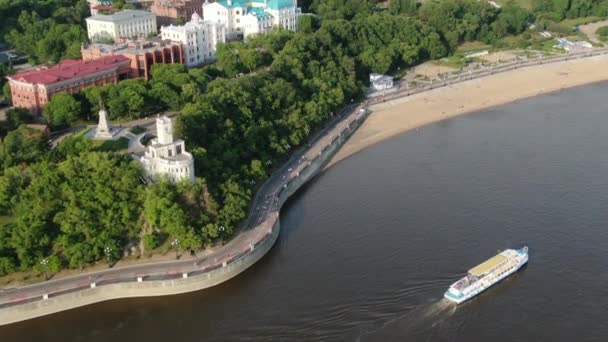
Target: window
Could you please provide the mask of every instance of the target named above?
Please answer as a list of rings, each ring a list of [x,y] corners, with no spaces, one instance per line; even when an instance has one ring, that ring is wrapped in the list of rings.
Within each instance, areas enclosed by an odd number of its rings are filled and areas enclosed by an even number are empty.
[[[172,157],[173,151],[170,149],[167,150],[168,154],[168,157]]]
[[[181,145],[177,145],[176,148],[176,155],[178,155],[182,153],[182,147]]]

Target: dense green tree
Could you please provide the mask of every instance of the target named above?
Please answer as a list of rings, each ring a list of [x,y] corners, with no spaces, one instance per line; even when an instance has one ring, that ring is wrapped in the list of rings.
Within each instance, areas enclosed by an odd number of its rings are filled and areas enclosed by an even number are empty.
[[[313,16],[311,15],[303,15],[299,17],[298,24],[299,32],[310,33],[314,32],[315,28],[315,21]]]
[[[43,18],[36,11],[29,12],[25,10],[19,15],[17,25],[6,36],[6,40],[19,51],[27,55],[31,63],[56,63],[63,58],[80,58],[80,46],[82,42],[86,41],[86,35],[82,26],[74,24],[67,24],[59,23],[53,18]]]
[[[12,103],[12,99],[10,87],[9,83],[7,81],[2,87],[2,93],[3,97],[7,100],[9,104]]]
[[[167,235],[171,241],[176,241],[182,250],[198,251],[206,242],[211,242],[214,237],[205,232],[205,228],[210,222],[210,215],[214,215],[215,205],[206,190],[205,184],[200,180],[193,184],[185,182],[175,185],[162,178],[161,181],[147,188],[144,203],[144,215],[149,226]]]
[[[27,109],[19,108],[12,108],[6,111],[6,127],[8,131],[13,130],[17,128],[22,124],[30,122],[33,120],[32,115]]]
[[[66,93],[61,93],[53,96],[44,109],[44,116],[48,123],[54,126],[59,126],[68,125],[74,122],[80,118],[82,114],[82,106],[80,102],[75,99],[73,95]]]
[[[113,260],[122,254],[122,250],[130,238],[135,237],[138,231],[136,224],[137,219],[141,185],[139,180],[141,173],[139,165],[127,156],[110,155],[105,153],[89,153],[69,158],[58,165],[63,182],[61,189],[61,203],[58,211],[54,216],[53,223],[57,225],[61,233],[55,246],[71,267],[79,267],[107,257],[106,248],[112,250],[109,259]]]
[[[2,167],[1,173],[4,169],[22,164],[30,164],[44,159],[48,150],[48,146],[46,138],[41,131],[29,128],[25,126],[22,126],[17,129],[10,132],[4,137],[0,143],[0,164]]]
[[[416,14],[418,7],[418,0],[391,0],[389,6],[389,11],[393,14],[405,14],[412,15]]]
[[[311,9],[325,20],[340,19],[352,19],[356,14],[365,15],[371,11],[375,1],[369,0],[312,0]]]

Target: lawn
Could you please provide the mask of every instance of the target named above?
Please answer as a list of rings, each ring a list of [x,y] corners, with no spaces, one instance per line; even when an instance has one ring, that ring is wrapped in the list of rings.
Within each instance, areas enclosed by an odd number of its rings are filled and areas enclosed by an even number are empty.
[[[560,22],[561,24],[566,25],[572,27],[579,25],[582,25],[602,20],[604,19],[603,17],[591,16],[587,17],[571,19],[565,19]]]
[[[456,54],[460,54],[464,55],[472,53],[479,52],[485,50],[491,50],[492,46],[479,41],[474,41],[470,42],[466,42],[462,44],[457,48],[456,53]]]
[[[103,151],[107,152],[114,151],[119,151],[128,149],[129,139],[125,138],[126,137],[122,137],[116,140],[105,140],[107,141],[94,140],[93,143],[94,150],[99,151]]]
[[[533,7],[533,0],[515,0],[515,3],[519,5],[519,6],[528,10],[531,10]],[[495,0],[495,2],[501,6],[502,6],[506,5],[509,1],[510,0]]]
[[[465,66],[466,64],[466,60],[463,56],[459,55],[452,55],[432,62],[437,65],[451,67],[451,68],[460,69],[460,68]]]

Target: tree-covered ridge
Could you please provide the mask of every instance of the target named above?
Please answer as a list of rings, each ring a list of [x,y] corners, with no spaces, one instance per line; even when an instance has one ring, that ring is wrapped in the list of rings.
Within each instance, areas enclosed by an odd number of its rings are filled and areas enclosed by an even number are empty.
[[[105,260],[111,263],[121,258],[126,247],[137,249],[140,237],[145,241],[153,239],[157,244],[145,244],[149,248],[154,248],[169,240],[178,240],[177,248],[194,251],[222,237],[217,222],[217,204],[208,191],[203,178],[192,184],[187,182],[174,185],[165,180],[147,187],[142,182],[142,172],[139,163],[127,155],[94,151],[91,141],[81,136],[69,137],[49,154],[45,138],[36,131],[23,126],[8,135],[0,145],[0,156],[6,167],[0,179],[0,216],[11,218],[10,222],[0,226],[0,275],[18,270],[39,269],[43,259],[52,257],[53,265],[60,267],[80,268],[100,260]],[[13,146],[15,139],[21,141],[18,152]],[[14,154],[21,154],[21,159],[8,158]]]

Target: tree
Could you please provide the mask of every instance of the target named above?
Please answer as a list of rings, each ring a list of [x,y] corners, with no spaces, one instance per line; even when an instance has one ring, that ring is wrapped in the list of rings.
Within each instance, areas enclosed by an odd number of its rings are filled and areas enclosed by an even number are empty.
[[[86,41],[86,34],[83,28],[79,22],[74,22],[72,17],[73,12],[68,11],[58,15],[53,19],[50,14],[44,17],[35,11],[28,11],[24,9],[18,15],[17,21],[14,25],[8,26],[13,28],[5,37],[7,41],[18,50],[28,56],[30,62],[36,64],[41,63],[55,63],[64,58],[79,58],[80,54],[80,47],[81,43]],[[57,7],[63,7],[60,3]]]
[[[53,96],[44,109],[44,115],[48,123],[55,127],[68,125],[78,120],[82,113],[82,106],[80,102],[75,99],[73,95],[66,93],[61,93]]]
[[[143,241],[145,250],[148,251],[152,250],[158,247],[159,245],[159,239],[157,234],[153,233],[151,234],[147,234],[143,235],[142,239]]]
[[[4,97],[8,102],[10,104],[12,103],[12,99],[10,86],[9,83],[5,83],[2,88],[2,92]]]
[[[24,123],[30,122],[32,119],[31,113],[26,109],[20,108],[10,108],[6,113],[6,121],[8,124],[8,130],[13,130],[17,128]]]
[[[240,59],[244,67],[248,69],[249,72],[251,72],[258,68],[261,62],[262,58],[261,54],[257,49],[253,48],[245,49],[240,51]]]
[[[300,32],[311,33],[315,30],[314,16],[310,15],[301,15],[298,20],[299,20],[298,25]]]
[[[25,164],[33,163],[44,159],[46,153],[49,149],[46,139],[42,132],[21,125],[19,128],[8,133],[0,143],[0,164],[2,168],[1,172],[10,167]]]
[[[418,0],[391,0],[389,6],[389,11],[393,14],[404,14],[413,15],[417,12],[418,4]]]

